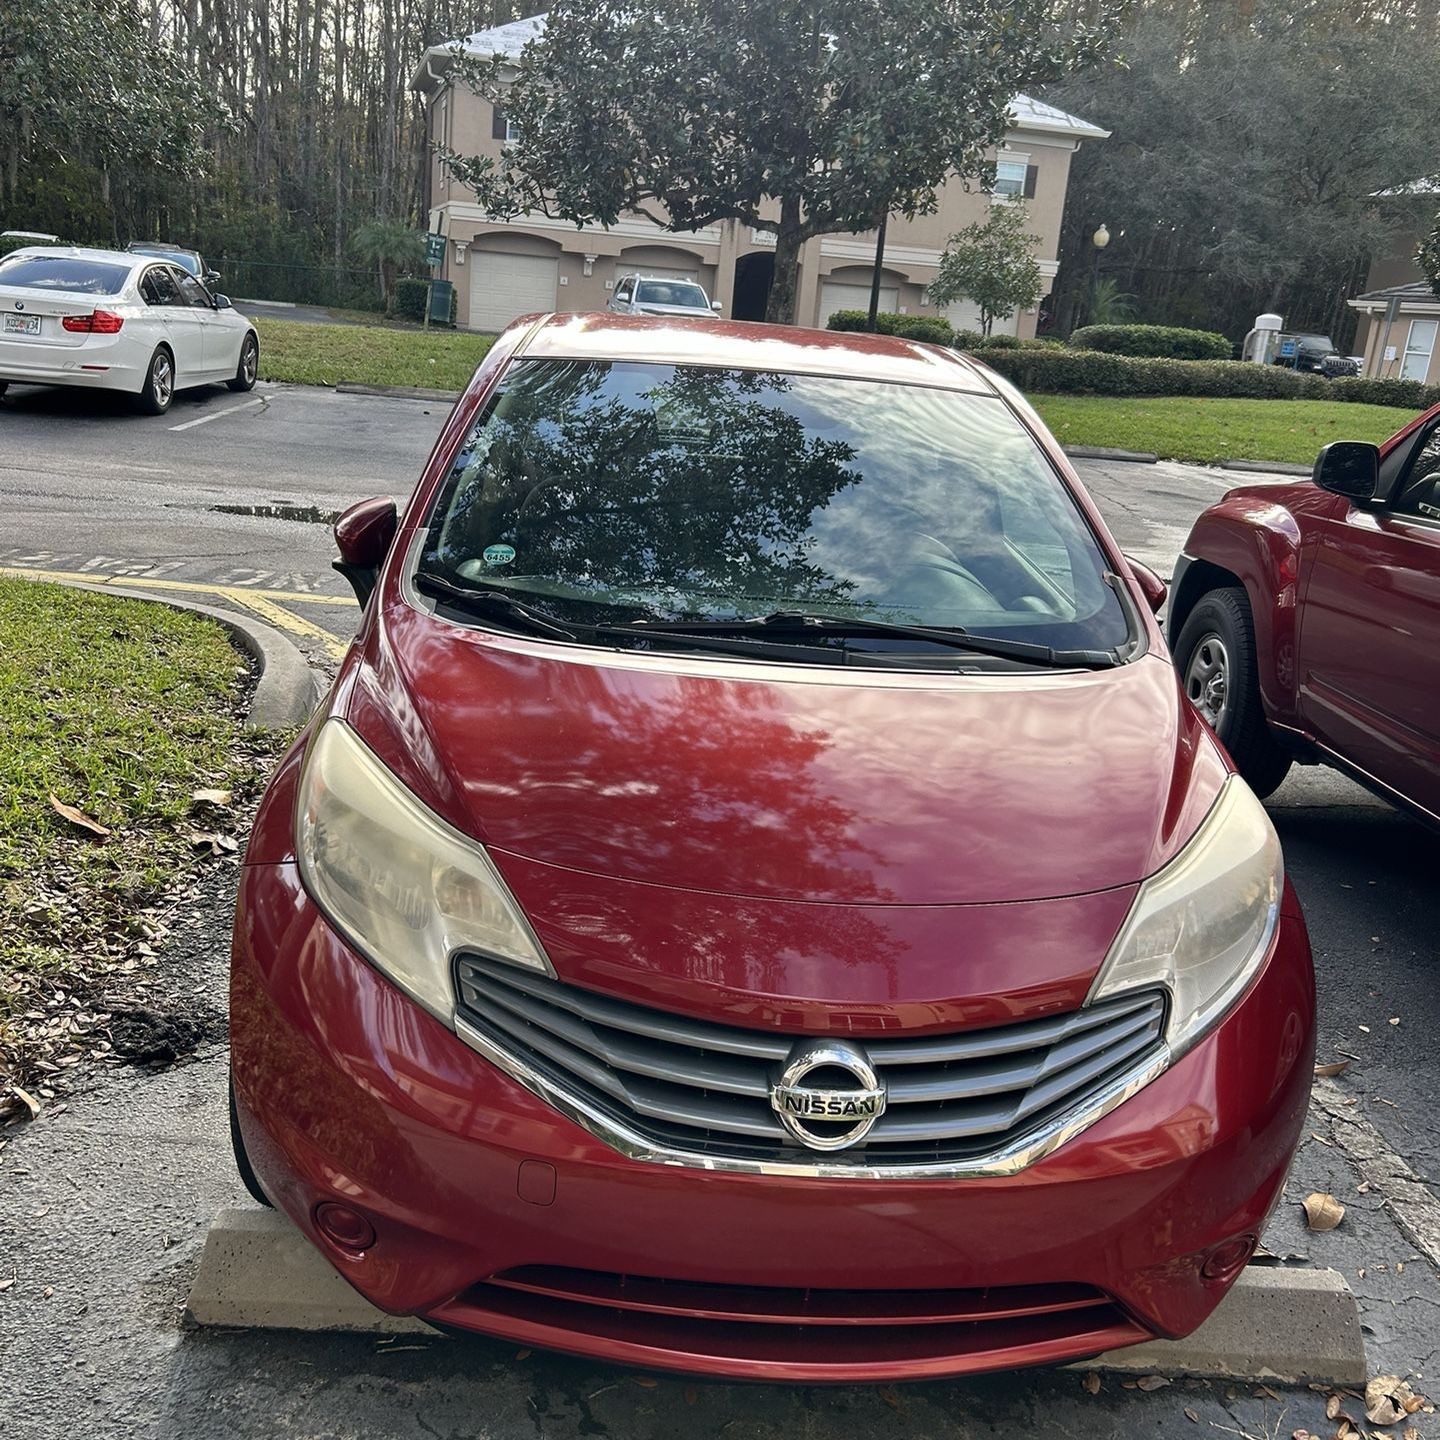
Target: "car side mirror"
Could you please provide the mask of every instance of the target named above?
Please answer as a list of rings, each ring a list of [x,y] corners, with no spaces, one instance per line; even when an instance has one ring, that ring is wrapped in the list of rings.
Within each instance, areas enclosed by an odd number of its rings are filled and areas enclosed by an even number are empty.
[[[1125,558],[1153,614],[1158,613],[1165,603],[1168,595],[1168,587],[1165,581],[1151,568],[1127,555]]]
[[[332,566],[349,581],[362,608],[368,601],[377,583],[379,569],[395,537],[397,526],[397,511],[394,499],[387,497],[376,497],[357,502],[345,510],[335,522],[333,532],[340,558]]]
[[[1324,446],[1318,455],[1312,474],[1313,482],[1322,489],[1360,503],[1372,501],[1379,487],[1380,452],[1377,445],[1366,442],[1336,441]]]
[[[212,287],[217,284],[222,277],[218,271],[211,270],[207,270],[203,278],[206,285]]]
[[[230,298],[226,295],[217,293],[213,296],[216,310],[230,309],[234,307]]]
[[[723,305],[719,300],[712,302],[711,309],[718,314],[723,312]]]

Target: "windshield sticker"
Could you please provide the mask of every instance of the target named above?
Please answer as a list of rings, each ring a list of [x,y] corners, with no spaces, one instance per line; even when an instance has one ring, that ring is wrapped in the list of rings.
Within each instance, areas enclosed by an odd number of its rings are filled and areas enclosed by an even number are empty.
[[[510,564],[515,559],[516,553],[515,549],[507,544],[493,544],[486,547],[482,553],[484,561],[488,565],[497,567]]]

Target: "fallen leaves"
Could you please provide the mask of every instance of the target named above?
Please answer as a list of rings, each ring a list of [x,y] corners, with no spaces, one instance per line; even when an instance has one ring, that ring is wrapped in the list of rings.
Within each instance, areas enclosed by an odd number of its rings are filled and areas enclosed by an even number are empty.
[[[51,792],[48,797],[52,809],[61,817],[78,828],[99,839],[108,838],[112,833],[110,829],[81,810],[60,800]]]
[[[1331,1194],[1313,1191],[1303,1202],[1306,1218],[1307,1228],[1313,1232],[1322,1232],[1332,1230],[1341,1223],[1345,1213],[1345,1207]]]
[[[1098,1373],[1093,1370],[1085,1374],[1082,1380],[1082,1387],[1092,1396],[1097,1395],[1101,1389],[1101,1379]]]
[[[230,789],[212,788],[202,788],[194,791],[190,797],[193,804],[221,808],[229,807],[232,803],[233,793]]]
[[[1347,1059],[1314,1066],[1314,1075],[1318,1078],[1332,1078],[1341,1075],[1348,1069],[1351,1062]]]
[[[36,1118],[42,1109],[41,1103],[28,1091],[17,1084],[12,1084],[9,1089],[22,1102],[29,1112],[30,1118]]]
[[[1414,1393],[1409,1383],[1392,1374],[1373,1377],[1367,1384],[1364,1399],[1366,1418],[1373,1424],[1384,1426],[1392,1425],[1420,1410],[1425,1403],[1425,1398]]]

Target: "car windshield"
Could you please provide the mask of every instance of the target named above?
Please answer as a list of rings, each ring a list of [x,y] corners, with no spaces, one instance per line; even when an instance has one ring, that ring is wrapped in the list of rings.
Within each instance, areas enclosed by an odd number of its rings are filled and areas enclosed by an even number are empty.
[[[199,257],[192,252],[157,246],[146,246],[137,244],[129,247],[132,252],[162,258],[181,267],[197,278],[201,275],[201,263]]]
[[[832,618],[949,627],[1054,646],[1113,649],[1129,639],[1128,617],[1108,579],[1106,559],[1068,491],[1013,413],[995,396],[853,379],[693,366],[585,360],[534,360],[513,365],[464,442],[429,520],[419,569],[455,587],[500,591],[557,619],[581,622],[726,620],[798,611]]]
[[[0,285],[98,295],[114,295],[122,290],[132,268],[126,265],[67,256],[16,254],[0,260]]]
[[[675,281],[641,281],[637,288],[636,303],[672,306],[708,310],[709,306],[703,289],[698,285],[689,282]]]

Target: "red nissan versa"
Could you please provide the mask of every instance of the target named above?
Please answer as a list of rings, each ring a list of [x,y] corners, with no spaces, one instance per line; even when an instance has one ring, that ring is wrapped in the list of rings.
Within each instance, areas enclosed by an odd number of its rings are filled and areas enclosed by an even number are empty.
[[[517,322],[494,346],[446,426],[406,513],[369,501],[336,527],[346,568],[367,606],[334,688],[269,787],[246,858],[235,929],[232,1002],[234,1128],[242,1171],[377,1306],[450,1326],[618,1362],[752,1379],[874,1381],[1062,1362],[1199,1325],[1242,1269],[1279,1194],[1303,1119],[1313,1055],[1314,986],[1307,936],[1266,814],[1182,693],[1151,610],[1164,588],[1121,556],[1055,443],[1012,387],[955,353],[896,340],[717,322],[569,314]]]

